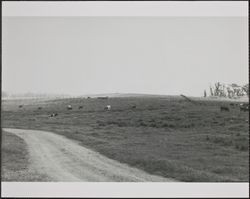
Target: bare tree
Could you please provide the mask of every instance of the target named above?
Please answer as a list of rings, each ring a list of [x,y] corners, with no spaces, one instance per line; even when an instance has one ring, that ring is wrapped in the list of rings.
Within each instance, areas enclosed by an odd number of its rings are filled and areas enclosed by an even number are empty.
[[[249,98],[249,83],[245,85],[242,87],[242,89],[247,95]]]
[[[215,82],[214,95],[215,96],[221,96],[221,84],[222,83],[218,82],[216,84]]]
[[[213,88],[210,86],[210,95],[213,96],[214,96]]]
[[[210,96],[226,97],[230,98],[239,97],[246,95],[249,96],[249,84],[245,84],[244,86],[241,86],[235,83],[229,84],[223,84],[219,82],[217,82],[213,85],[215,86],[210,86]],[[204,92],[204,98],[205,96],[205,90]]]
[[[207,94],[205,89],[204,92],[204,97],[207,97]]]

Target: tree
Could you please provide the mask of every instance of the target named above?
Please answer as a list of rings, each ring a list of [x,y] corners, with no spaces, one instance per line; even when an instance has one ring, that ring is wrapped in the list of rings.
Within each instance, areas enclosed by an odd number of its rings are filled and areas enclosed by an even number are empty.
[[[213,88],[210,86],[210,95],[213,96],[214,96]]]
[[[242,89],[247,95],[249,98],[249,83],[245,85],[242,87]]]
[[[206,97],[207,96],[206,91],[205,89],[204,91],[204,97]]]

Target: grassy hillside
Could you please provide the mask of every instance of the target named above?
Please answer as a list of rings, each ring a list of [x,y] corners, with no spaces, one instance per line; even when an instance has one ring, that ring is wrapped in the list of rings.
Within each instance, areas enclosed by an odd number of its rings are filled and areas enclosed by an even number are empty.
[[[79,98],[75,99],[61,99],[46,101],[31,101],[27,100],[21,101],[3,101],[2,126],[7,127],[30,129],[48,130],[65,136],[71,139],[78,140],[81,144],[99,152],[109,157],[119,161],[142,169],[152,174],[156,174],[167,177],[171,177],[183,181],[195,181],[199,182],[204,181],[248,181],[249,177],[249,168],[248,164],[249,160],[249,125],[248,123],[249,119],[248,112],[240,112],[239,107],[228,105],[233,102],[213,101],[201,101],[200,106],[190,103],[179,97],[128,97],[118,98],[100,99],[83,99]],[[230,107],[230,112],[220,112],[220,106],[222,104]],[[112,111],[105,111],[104,108],[108,104],[112,105]],[[51,118],[47,117],[52,113],[58,113],[57,117]],[[73,110],[67,110],[66,105],[72,104]],[[18,108],[18,104],[24,104],[23,108]],[[81,104],[84,109],[77,109]],[[136,109],[130,108],[136,104]],[[41,110],[36,109],[41,106]]]

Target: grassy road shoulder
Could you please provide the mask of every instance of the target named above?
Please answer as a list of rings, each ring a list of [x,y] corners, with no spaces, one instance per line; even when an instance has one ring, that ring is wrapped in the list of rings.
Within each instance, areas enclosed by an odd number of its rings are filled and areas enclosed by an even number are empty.
[[[2,147],[1,151],[2,155],[2,177],[2,181],[46,181],[46,177],[39,174],[29,168],[30,167],[29,158],[29,154],[26,143],[25,144],[24,140],[13,134],[5,131],[2,131]]]

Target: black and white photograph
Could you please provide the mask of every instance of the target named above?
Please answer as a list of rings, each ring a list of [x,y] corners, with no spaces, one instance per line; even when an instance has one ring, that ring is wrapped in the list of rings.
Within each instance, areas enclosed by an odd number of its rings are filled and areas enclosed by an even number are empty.
[[[80,6],[72,15],[54,14],[40,16],[33,10],[30,15],[2,15],[2,51],[1,146],[1,182],[20,182],[54,182],[99,182],[128,183],[139,182],[172,184],[185,183],[249,183],[249,101],[248,36],[248,15],[221,15],[223,5],[217,15],[149,15],[121,15],[118,10],[109,15],[82,15]],[[159,12],[164,13],[164,9],[173,10],[166,2]],[[5,2],[2,6],[11,10],[11,2]],[[248,10],[247,4],[241,2],[243,6],[234,7]],[[26,9],[36,2],[26,2]],[[58,6],[60,12],[67,8]],[[39,2],[49,4],[51,2]]]

